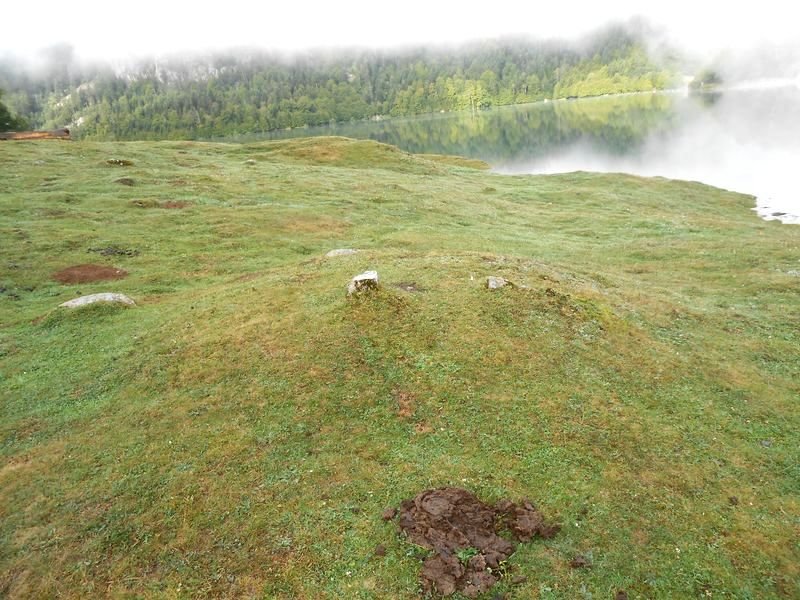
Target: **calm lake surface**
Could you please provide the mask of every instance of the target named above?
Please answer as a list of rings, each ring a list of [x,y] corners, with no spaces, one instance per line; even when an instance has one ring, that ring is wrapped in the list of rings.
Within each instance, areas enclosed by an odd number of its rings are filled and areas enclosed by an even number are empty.
[[[454,113],[283,131],[260,137],[270,139],[316,135],[339,135],[385,142],[414,153],[455,154],[485,160],[497,172],[514,174],[583,171],[620,172],[698,181],[755,196],[758,214],[767,219],[779,219],[785,223],[800,223],[800,88],[795,81],[728,90],[717,94],[691,95],[673,92],[555,101],[483,111],[476,114]]]

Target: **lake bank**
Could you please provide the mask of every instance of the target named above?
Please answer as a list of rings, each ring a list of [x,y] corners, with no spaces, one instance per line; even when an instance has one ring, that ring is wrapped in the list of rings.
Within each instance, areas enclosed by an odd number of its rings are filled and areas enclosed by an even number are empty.
[[[796,224],[800,218],[800,198],[791,177],[795,158],[800,152],[800,89],[790,86],[757,89],[751,86],[746,89],[733,89],[724,93],[687,95],[685,90],[636,93],[552,101],[504,107],[475,113],[445,113],[302,129],[256,137],[260,139],[290,139],[303,136],[333,135],[381,141],[414,153],[458,155],[484,160],[500,173],[545,173],[579,171],[620,172],[701,182],[753,195],[756,212],[762,217]],[[251,136],[231,141],[254,140]]]

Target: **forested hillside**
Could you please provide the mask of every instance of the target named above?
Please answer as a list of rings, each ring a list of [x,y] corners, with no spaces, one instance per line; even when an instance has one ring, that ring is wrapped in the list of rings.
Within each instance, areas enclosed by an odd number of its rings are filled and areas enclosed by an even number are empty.
[[[234,52],[145,60],[123,68],[79,63],[68,47],[52,48],[44,66],[34,70],[16,61],[0,61],[0,88],[6,89],[9,108],[37,127],[71,126],[76,136],[93,139],[191,139],[241,134],[383,116],[396,116],[456,110],[474,110],[551,98],[651,90],[668,86],[672,78],[669,69],[648,57],[641,35],[616,26],[593,36],[580,44],[545,43],[517,40],[484,42],[452,49],[376,50],[351,51],[334,54],[312,53],[289,56],[262,51]]]

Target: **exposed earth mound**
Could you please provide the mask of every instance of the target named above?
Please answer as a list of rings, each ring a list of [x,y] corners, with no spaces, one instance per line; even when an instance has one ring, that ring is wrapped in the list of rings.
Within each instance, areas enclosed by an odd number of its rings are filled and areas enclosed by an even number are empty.
[[[108,266],[91,264],[83,264],[66,268],[53,274],[52,278],[64,284],[87,283],[98,281],[114,280],[126,277],[129,274],[124,270]]]
[[[468,597],[475,597],[489,590],[500,578],[506,569],[504,563],[515,551],[514,544],[498,534],[504,530],[519,541],[525,542],[537,535],[548,539],[559,531],[559,526],[546,524],[543,517],[529,501],[525,500],[518,504],[503,499],[492,505],[485,504],[468,491],[460,488],[440,488],[423,491],[415,497],[402,503],[399,512],[399,527],[413,543],[433,551],[422,565],[421,580],[425,593],[436,593],[447,596],[459,591]]]

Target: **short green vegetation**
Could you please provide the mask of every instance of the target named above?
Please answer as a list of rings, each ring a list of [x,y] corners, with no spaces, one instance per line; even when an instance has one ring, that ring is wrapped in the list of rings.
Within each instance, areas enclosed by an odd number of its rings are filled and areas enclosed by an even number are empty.
[[[496,590],[513,598],[610,598],[621,589],[631,598],[797,598],[800,594],[800,411],[800,228],[757,219],[749,197],[692,183],[618,175],[500,176],[457,160],[416,156],[373,142],[321,138],[256,144],[0,142],[0,596],[11,598],[418,598],[419,549],[403,541],[382,511],[432,486],[467,487],[485,501],[528,498],[563,529],[554,538],[521,545]],[[53,274],[86,263],[125,270],[128,277],[91,283],[59,283]],[[123,292],[136,300],[138,307],[99,305],[69,311],[55,307],[72,297],[99,292]],[[378,270],[382,287],[375,293],[347,300],[347,280],[366,269]],[[490,292],[483,282],[493,274],[518,284]],[[324,258],[334,248],[359,248],[355,255]],[[575,556],[591,556],[591,568],[570,568]]]

